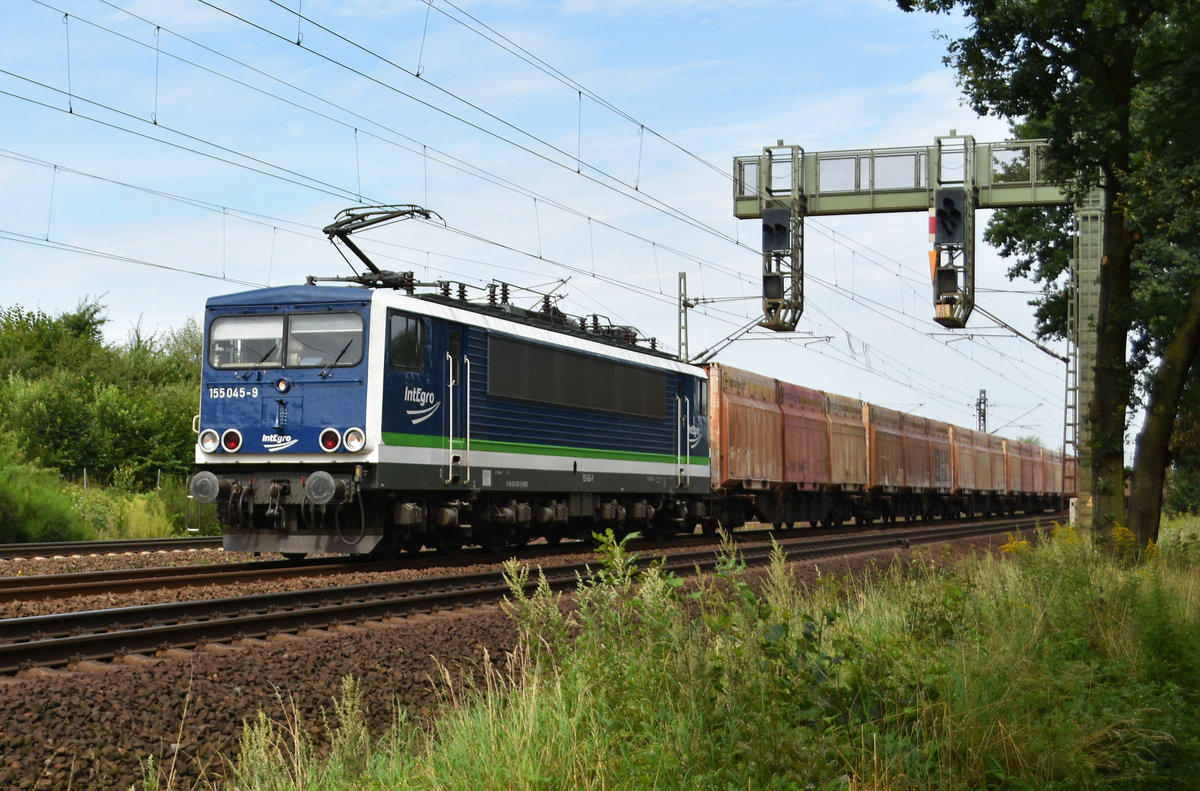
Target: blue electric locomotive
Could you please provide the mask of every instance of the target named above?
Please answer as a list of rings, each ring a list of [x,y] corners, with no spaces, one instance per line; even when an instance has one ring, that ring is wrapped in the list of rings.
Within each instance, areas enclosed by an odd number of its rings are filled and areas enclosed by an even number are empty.
[[[211,298],[207,303],[197,466],[188,491],[198,503],[216,503],[227,551],[380,554],[430,545],[450,552],[467,543],[498,547],[539,537],[585,536],[600,527],[661,533],[713,522],[704,505],[710,491],[706,371],[637,345],[630,329],[570,320],[552,308],[524,309],[500,300],[470,303],[445,285],[433,294],[416,294],[414,289],[310,285],[270,288]]]

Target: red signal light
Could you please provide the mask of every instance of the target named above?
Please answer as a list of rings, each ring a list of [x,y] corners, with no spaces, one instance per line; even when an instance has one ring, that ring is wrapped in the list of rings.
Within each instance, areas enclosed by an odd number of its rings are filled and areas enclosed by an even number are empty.
[[[226,452],[237,452],[241,448],[243,440],[239,430],[230,428],[226,430],[221,437],[221,442],[222,446]]]
[[[341,444],[341,435],[335,428],[326,428],[320,433],[319,441],[321,448],[326,452],[332,452],[337,450]]]

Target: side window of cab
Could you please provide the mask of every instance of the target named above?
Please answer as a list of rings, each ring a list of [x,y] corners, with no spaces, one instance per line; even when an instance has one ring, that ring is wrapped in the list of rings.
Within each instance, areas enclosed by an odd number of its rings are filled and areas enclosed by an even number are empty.
[[[389,363],[392,368],[414,371],[424,371],[426,354],[425,345],[426,332],[424,319],[393,311],[389,313],[388,320],[389,342]]]

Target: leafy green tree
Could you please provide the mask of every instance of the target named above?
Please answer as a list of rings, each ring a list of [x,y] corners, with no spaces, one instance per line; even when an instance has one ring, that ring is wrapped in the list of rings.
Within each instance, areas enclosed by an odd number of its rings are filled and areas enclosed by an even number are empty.
[[[1078,197],[1096,187],[1102,188],[1104,221],[1095,367],[1094,392],[1090,414],[1095,527],[1127,523],[1142,543],[1157,536],[1169,441],[1186,381],[1200,349],[1200,283],[1191,264],[1199,215],[1200,138],[1194,134],[1200,109],[1200,4],[1178,0],[1044,0],[1022,4],[1000,0],[897,0],[901,9],[965,13],[971,24],[967,36],[950,41],[946,61],[956,69],[971,106],[979,113],[1038,123],[1046,130],[1056,180]],[[1143,429],[1138,438],[1129,511],[1125,508],[1123,450],[1127,408],[1135,401],[1135,383],[1139,372],[1147,410]],[[1180,283],[1175,312],[1158,304],[1146,315],[1147,304],[1134,292],[1153,293],[1143,276],[1155,283]],[[1021,253],[1038,260],[1050,278],[1055,266],[1045,244],[1034,237]]]
[[[95,473],[105,440],[102,432],[94,427],[91,407],[92,389],[90,383],[70,371],[55,370],[35,379],[11,374],[0,392],[0,427],[11,433],[24,456],[43,467],[56,469],[67,475],[80,475],[85,468]]]
[[[1200,514],[1200,371],[1194,365],[1189,384],[1181,401],[1171,442],[1172,468],[1166,494],[1168,509],[1174,513]]]
[[[170,359],[189,371],[191,375],[198,379],[202,360],[203,338],[202,329],[198,321],[193,317],[188,317],[181,327],[171,329],[163,337],[160,346],[161,351]]]
[[[107,362],[108,352],[102,341],[101,330],[107,320],[104,316],[104,308],[90,299],[81,300],[74,311],[67,312],[58,317],[52,317],[40,311],[26,311],[17,306],[0,311],[0,378],[19,373],[28,378],[36,378],[56,369],[65,368],[78,372],[104,368]]]
[[[195,319],[160,336],[143,332],[139,324],[131,330],[125,343],[109,346],[102,339],[105,308],[94,300],[82,300],[75,309],[56,317],[15,307],[0,311],[0,430],[6,431],[25,458],[74,478],[86,472],[94,479],[118,480],[133,487],[153,485],[159,473],[184,475],[190,467],[194,440],[190,425],[198,400],[201,332]]]

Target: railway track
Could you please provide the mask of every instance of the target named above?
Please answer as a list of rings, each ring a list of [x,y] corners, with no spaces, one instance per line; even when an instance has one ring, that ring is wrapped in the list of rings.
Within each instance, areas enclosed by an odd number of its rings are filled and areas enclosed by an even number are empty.
[[[179,538],[103,540],[64,542],[37,542],[13,544],[0,544],[0,559],[110,554],[117,553],[133,553],[167,551],[218,550],[222,548],[222,539],[218,537],[181,537]]]
[[[378,560],[367,557],[326,556],[295,560],[271,560],[123,569],[70,573],[0,577],[0,603],[104,594],[118,594],[138,591],[281,580],[300,577],[329,577],[358,572],[378,572],[435,567],[449,567],[501,561],[512,553],[499,555],[476,548],[450,558],[433,552],[406,553],[394,560]],[[813,527],[780,532],[769,529],[741,529],[733,535],[738,542],[769,541],[773,534],[811,538],[846,535],[849,529]],[[710,545],[714,539],[697,536],[678,536],[666,541],[639,539],[630,546],[638,552],[660,552],[693,545]],[[572,542],[554,545],[538,544],[511,550],[523,559],[536,560],[541,557],[571,552]],[[587,543],[578,543],[579,552],[591,551]],[[47,547],[76,545],[45,544]],[[174,538],[156,544],[167,545]]]
[[[300,560],[276,560],[112,570],[0,578],[0,603],[101,594],[127,593],[155,589],[169,589],[280,580],[303,577],[334,577],[345,574],[379,572],[436,567],[453,567],[500,561],[508,557],[479,550],[448,557],[430,552],[406,554],[395,560],[378,560],[367,557],[351,558],[344,556],[317,557]],[[521,548],[519,557],[532,559],[571,552],[571,543]],[[579,552],[590,551],[590,544],[578,543]],[[647,545],[652,549],[670,546],[660,542]]]
[[[163,589],[279,579],[288,577],[336,575],[351,570],[369,570],[365,564],[327,561],[298,562],[280,560],[270,561],[127,569],[0,578],[0,603],[27,600],[57,598],[105,593],[124,593],[152,589]]]
[[[450,558],[433,552],[406,553],[394,560],[378,560],[368,557],[348,558],[344,556],[313,557],[302,560],[272,560],[107,570],[87,572],[0,577],[0,603],[101,594],[126,593],[145,590],[224,585],[241,582],[282,580],[287,578],[330,576],[361,572],[378,572],[435,567],[449,567],[501,561],[513,553],[499,555],[478,548]],[[580,552],[590,551],[590,545],[581,541],[552,545],[532,545],[512,550],[522,558],[535,560],[541,557],[568,553],[576,544]],[[639,540],[633,545],[639,551],[657,551],[692,544],[711,544],[713,539],[701,537],[679,537],[670,541]],[[738,541],[768,540],[771,530],[750,530],[736,533]],[[844,533],[844,530],[805,529],[804,536],[817,536]]]
[[[0,620],[0,675],[37,667],[61,668],[83,660],[109,660],[124,653],[156,653],[248,638],[266,638],[276,634],[371,621],[385,621],[458,607],[495,603],[508,592],[502,573],[498,571],[257,595]],[[811,538],[776,537],[793,562],[907,545],[1033,529],[1038,521],[1010,519],[880,533]],[[682,575],[713,568],[718,559],[711,547],[663,552],[665,567]],[[573,589],[586,564],[567,564],[541,569],[554,590]],[[768,545],[739,547],[747,566],[766,564],[772,548]]]

